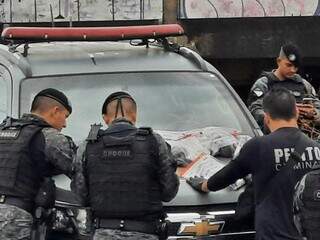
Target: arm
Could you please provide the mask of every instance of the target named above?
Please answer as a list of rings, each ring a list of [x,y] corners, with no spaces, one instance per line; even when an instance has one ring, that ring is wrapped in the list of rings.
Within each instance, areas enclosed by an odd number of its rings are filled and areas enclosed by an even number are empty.
[[[262,129],[263,129],[264,123],[264,113],[262,104],[264,95],[268,92],[268,87],[267,83],[268,81],[267,77],[262,77],[257,80],[252,87],[249,94],[248,101],[248,108],[255,119],[261,128]]]
[[[44,152],[46,161],[50,163],[54,168],[54,175],[61,174],[65,174],[70,177],[72,176],[72,163],[75,156],[75,152],[76,150],[75,145],[72,140],[72,139],[62,134],[57,130],[53,128],[44,128],[42,131],[45,141],[45,148]]]
[[[238,179],[245,177],[249,172],[245,170],[242,169],[241,163],[237,160],[233,160],[227,165],[222,169],[212,176],[207,180],[204,179],[206,178],[200,177],[193,177],[186,181],[198,191],[207,193],[207,192],[220,190],[228,186],[233,183]]]
[[[246,176],[250,173],[252,173],[253,165],[256,159],[255,157],[259,151],[256,138],[250,140],[244,145],[236,159],[231,161],[231,162],[207,180],[202,179],[204,178],[195,177],[188,180],[188,183],[197,190],[202,192],[217,191],[226,187],[233,183],[238,179],[242,178]]]
[[[71,183],[71,188],[72,192],[74,192],[83,206],[86,206],[88,201],[88,190],[86,177],[85,170],[85,157],[86,141],[79,146],[76,157],[73,163],[73,170],[74,172]]]
[[[207,188],[211,191],[216,191],[224,188],[235,182],[238,179],[242,178],[246,176],[250,173],[253,173],[253,165],[256,160],[257,153],[259,153],[259,146],[257,143],[258,138],[253,138],[246,143],[242,148],[238,156],[233,160],[226,166],[214,175],[208,179]]]
[[[179,179],[175,172],[176,170],[176,164],[171,153],[170,147],[169,147],[161,136],[157,134],[154,134],[156,139],[158,143],[159,155],[159,159],[158,172],[161,189],[161,200],[165,202],[167,202],[173,199],[176,195],[178,191],[179,185]]]
[[[320,102],[315,90],[313,87],[307,80],[303,79],[303,84],[304,82],[305,87],[308,97],[310,97],[314,98],[313,106],[314,106],[316,114],[314,117],[314,121],[318,124],[316,125],[320,125]],[[299,109],[300,111],[304,109]]]
[[[232,161],[229,164],[219,171],[214,175],[208,179],[207,185],[206,188],[211,191],[217,191],[226,187],[235,182],[235,181],[248,175],[250,172],[249,166],[246,167],[244,163],[243,164],[241,160],[236,159]]]

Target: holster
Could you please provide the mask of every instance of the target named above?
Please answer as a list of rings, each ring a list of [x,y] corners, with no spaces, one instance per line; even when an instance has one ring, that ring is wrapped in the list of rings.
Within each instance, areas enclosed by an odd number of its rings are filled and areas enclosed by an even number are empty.
[[[160,220],[158,225],[157,232],[158,237],[159,235],[159,240],[166,240],[168,237],[168,225],[169,227],[168,221],[164,220]]]
[[[50,225],[52,213],[52,208],[54,207],[55,201],[56,189],[54,181],[50,178],[45,178],[41,185],[39,190],[35,198],[35,203],[36,207],[34,213],[34,221],[31,239],[34,240],[43,240],[47,239],[48,225]]]
[[[51,209],[45,209],[42,207],[37,207],[34,214],[34,222],[32,230],[31,239],[32,240],[46,240],[47,238],[48,227],[50,220],[51,215],[52,213]]]
[[[55,181],[50,178],[45,178],[42,183],[38,192],[35,198],[35,203],[36,207],[42,207],[45,209],[49,209],[53,207],[54,207],[56,195],[56,187],[54,182]]]

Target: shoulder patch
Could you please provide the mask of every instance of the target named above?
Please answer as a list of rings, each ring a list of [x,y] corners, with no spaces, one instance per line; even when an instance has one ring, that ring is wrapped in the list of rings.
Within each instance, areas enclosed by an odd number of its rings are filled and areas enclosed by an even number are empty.
[[[261,97],[265,94],[264,93],[260,88],[255,88],[253,91],[253,92],[256,96],[260,98]]]
[[[296,98],[301,96],[302,94],[298,91],[291,91],[291,92]]]
[[[0,133],[0,139],[17,139],[18,135],[19,137],[20,130],[18,129],[7,129],[5,130],[1,130]]]

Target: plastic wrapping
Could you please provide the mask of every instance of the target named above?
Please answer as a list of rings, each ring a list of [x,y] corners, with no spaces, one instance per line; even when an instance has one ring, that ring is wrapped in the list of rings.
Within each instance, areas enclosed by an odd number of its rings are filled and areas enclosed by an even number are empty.
[[[241,135],[240,132],[234,129],[215,127],[206,127],[208,128],[197,129],[189,131],[182,131],[178,132],[168,131],[157,131],[171,146],[172,152],[179,167],[178,172],[179,176],[186,178],[197,176],[208,178],[225,166],[229,161],[237,156],[244,143],[252,137],[245,135]],[[244,181],[239,181],[230,187],[235,190],[244,185]]]

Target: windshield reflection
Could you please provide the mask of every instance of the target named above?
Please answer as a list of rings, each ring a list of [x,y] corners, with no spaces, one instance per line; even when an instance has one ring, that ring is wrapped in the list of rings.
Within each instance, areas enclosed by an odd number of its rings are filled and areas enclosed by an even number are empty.
[[[67,127],[63,133],[71,135],[77,142],[86,138],[90,128],[90,124],[97,123],[102,123],[101,107],[106,97],[113,92],[118,91],[127,91],[133,96],[137,103],[138,107],[138,117],[137,126],[149,126],[158,130],[181,131],[213,126],[220,127],[226,127],[236,129],[241,132],[251,135],[250,127],[240,108],[231,94],[228,90],[215,75],[209,73],[191,72],[162,72],[160,73],[154,72],[142,73],[101,74],[87,75],[59,76],[40,78],[33,78],[24,80],[21,85],[21,105],[20,114],[29,110],[31,102],[36,93],[45,88],[52,87],[63,91],[70,99],[72,103],[74,111],[67,121]]]

